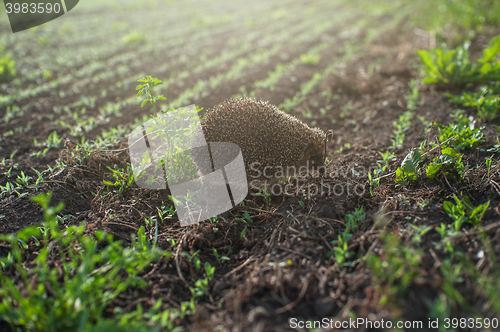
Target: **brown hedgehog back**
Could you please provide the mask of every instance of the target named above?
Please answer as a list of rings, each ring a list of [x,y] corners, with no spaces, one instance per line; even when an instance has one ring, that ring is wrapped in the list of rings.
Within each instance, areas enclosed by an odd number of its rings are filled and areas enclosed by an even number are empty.
[[[311,168],[322,166],[324,162],[324,147],[326,135],[321,129],[309,127],[298,119],[281,111],[275,106],[265,101],[258,101],[247,98],[243,98],[235,100],[231,99],[223,102],[207,112],[202,122],[203,131],[207,142],[229,142],[237,144],[241,149],[249,182],[256,180],[271,183],[286,177],[300,172],[299,168],[304,166]],[[280,177],[279,169],[289,170]],[[266,173],[263,172],[267,166]]]

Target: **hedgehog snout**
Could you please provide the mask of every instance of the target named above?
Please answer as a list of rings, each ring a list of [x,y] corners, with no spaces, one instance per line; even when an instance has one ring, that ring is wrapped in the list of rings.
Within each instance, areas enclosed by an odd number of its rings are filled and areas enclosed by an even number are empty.
[[[307,159],[308,168],[312,170],[313,171],[319,171],[320,173],[324,173],[325,169],[324,165],[324,159],[325,161],[323,154],[315,154],[317,155],[310,156],[308,160]]]

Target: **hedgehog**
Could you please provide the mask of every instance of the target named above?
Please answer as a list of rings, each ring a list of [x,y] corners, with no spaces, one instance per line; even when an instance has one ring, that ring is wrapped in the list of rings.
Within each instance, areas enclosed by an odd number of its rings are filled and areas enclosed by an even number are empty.
[[[295,117],[281,111],[275,106],[266,101],[259,101],[245,97],[240,99],[228,99],[211,109],[207,111],[201,122],[203,132],[207,142],[228,142],[236,144],[240,147],[244,161],[248,183],[255,188],[268,184],[273,184],[288,177],[297,175],[303,170],[307,169],[324,171],[324,165],[328,135],[319,128],[311,128]]]

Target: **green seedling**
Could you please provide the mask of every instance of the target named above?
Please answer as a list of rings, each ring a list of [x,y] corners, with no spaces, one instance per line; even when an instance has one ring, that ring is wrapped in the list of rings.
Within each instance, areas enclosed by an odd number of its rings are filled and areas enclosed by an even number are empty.
[[[490,158],[487,158],[485,162],[487,169],[487,173],[489,179],[490,177],[490,172],[492,160],[491,156]]]
[[[345,266],[351,267],[354,266],[354,262],[347,262],[346,260],[354,255],[354,252],[348,251],[348,241],[352,238],[352,234],[350,233],[350,229],[351,228],[347,227],[342,235],[338,234],[338,240],[331,241],[331,244],[336,244],[336,247],[333,248],[333,250],[327,253],[326,256],[327,259],[334,255],[339,269],[343,268]]]
[[[249,214],[247,210],[245,210],[244,213],[245,219],[239,218],[235,218],[235,220],[237,220],[241,221],[245,223],[253,223],[253,222],[250,215]]]
[[[21,175],[18,175],[16,181],[19,184],[25,187],[29,187],[29,182],[32,178],[31,176],[27,176],[24,172],[25,171],[21,171]]]
[[[163,224],[167,219],[172,219],[176,212],[175,208],[172,206],[165,206],[163,202],[161,208],[157,208],[158,217],[160,218],[160,222]]]
[[[364,219],[366,215],[363,210],[363,206],[362,205],[359,209],[355,207],[355,210],[353,214],[348,214],[344,216],[344,218],[348,224],[348,227],[354,231],[355,233],[358,229],[358,224],[360,224]]]
[[[154,216],[153,216],[149,218],[145,218],[145,221],[148,228],[149,229],[153,228],[156,224],[157,226],[157,218]]]
[[[22,188],[23,187],[18,184],[17,183],[15,187],[11,182],[7,182],[5,185],[5,186],[0,185],[0,191],[1,189],[0,196],[1,197],[3,197],[5,195],[12,195],[10,194],[15,193],[20,197],[26,195],[26,193],[22,194],[17,190],[22,189]]]
[[[462,199],[458,198],[454,193],[455,204],[449,201],[444,201],[443,208],[446,214],[454,220],[454,225],[455,231],[460,231],[461,226],[464,222],[468,222],[476,226],[480,224],[482,218],[487,208],[489,207],[490,201],[475,208],[474,207],[467,196],[462,196]]]
[[[453,178],[454,176],[453,172],[456,171],[463,178],[467,167],[463,164],[462,159],[463,155],[457,153],[452,147],[448,147],[441,150],[441,155],[435,158],[425,167],[426,173],[428,178],[434,179],[438,172],[443,172],[445,176],[449,178]]]
[[[240,238],[242,238],[246,237],[247,232],[248,228],[248,226],[245,226],[240,235]]]
[[[424,103],[420,100],[419,102],[419,81],[413,79],[412,78],[409,84],[411,90],[409,94],[406,96],[407,102],[407,109],[411,111],[415,110],[417,105],[421,105]]]
[[[422,116],[418,115],[418,118],[421,122],[425,129],[424,130],[425,134],[428,134],[431,129],[433,122],[425,120],[426,119]]]
[[[4,175],[8,178],[12,177],[11,176],[12,169],[16,169],[17,170],[18,168],[18,164],[15,164],[17,165],[12,165],[14,166],[10,167],[8,171],[1,173]],[[6,164],[2,165],[5,166],[5,165]]]
[[[421,241],[423,236],[428,232],[434,228],[432,226],[428,226],[422,225],[423,226],[418,226],[411,224],[409,225],[414,229],[415,233],[412,238],[412,242],[415,244],[419,244]]]
[[[418,202],[417,203],[421,211],[423,211],[426,205],[427,206],[429,204],[429,200],[424,200],[426,201]]]
[[[500,110],[500,83],[497,82],[493,85],[487,85],[480,87],[477,92],[464,92],[459,96],[454,96],[450,94],[445,95],[449,97],[451,102],[463,105],[464,106],[475,108],[480,120],[492,120],[498,117],[498,114]]]
[[[405,132],[408,131],[411,126],[411,121],[413,118],[413,112],[407,111],[399,116],[399,121],[394,121],[393,124],[394,128],[393,135],[391,139],[393,144],[391,149],[402,149],[404,141],[405,136]]]
[[[171,238],[168,238],[167,241],[174,251],[176,250],[176,245],[177,245],[175,240]]]
[[[134,174],[129,163],[126,171],[120,170],[115,164],[115,170],[108,166],[108,169],[112,171],[114,182],[103,180],[103,182],[105,185],[114,187],[119,188],[112,191],[118,194],[122,195],[124,190],[131,186],[134,181]]]
[[[389,162],[393,162],[395,158],[395,154],[389,151],[387,151],[384,153],[379,151],[378,153],[381,155],[382,159],[376,161],[378,168],[374,169],[373,172],[373,176],[369,173],[368,172],[368,176],[370,187],[370,193],[373,197],[374,196],[373,189],[374,187],[378,187],[380,184],[380,179],[381,177],[387,169]]]
[[[271,200],[272,194],[271,190],[267,189],[268,188],[263,188],[260,192],[256,193],[256,196],[259,196],[263,198],[267,205],[271,204]]]
[[[59,138],[57,132],[55,131],[53,131],[48,137],[45,142],[46,146],[50,149],[51,148],[59,148],[60,145],[63,138]]]
[[[395,182],[407,185],[411,182],[415,182],[417,179],[419,174],[419,170],[418,166],[422,159],[422,154],[420,149],[414,149],[404,158],[402,162],[400,167],[396,170],[396,177]]]
[[[199,297],[209,296],[210,294],[208,291],[209,283],[213,278],[215,270],[215,266],[214,268],[210,263],[206,262],[205,261],[204,269],[205,267],[206,278],[202,279],[200,279],[195,283],[195,287],[189,287],[190,290],[194,299],[195,299]]]
[[[146,102],[151,102],[154,112],[157,113],[156,102],[159,100],[167,100],[163,95],[155,96],[153,92],[153,87],[158,86],[156,85],[164,84],[164,82],[156,78],[153,78],[149,75],[137,81],[146,84],[141,84],[136,87],[136,90],[138,90],[137,96],[139,97],[143,94],[147,94],[147,98],[141,103],[141,107],[143,107],[148,103]]]
[[[216,259],[219,264],[221,264],[221,261],[224,260],[230,260],[230,258],[226,256],[221,256],[220,258],[217,251],[214,247],[213,249],[213,252]]]
[[[193,263],[197,272],[199,272],[201,268],[201,260],[197,257],[200,250],[198,250],[191,255],[187,252],[183,252],[180,254],[186,257],[187,257],[190,262],[194,262]]]
[[[475,128],[475,120],[471,117],[465,117],[462,115],[458,115],[455,122],[447,126],[442,125],[434,121],[434,123],[438,128],[440,134],[439,139],[440,142],[444,142],[450,138],[455,137],[449,144],[451,146],[456,150],[468,149],[477,147],[478,143],[485,139],[481,131],[485,128],[483,127]]]

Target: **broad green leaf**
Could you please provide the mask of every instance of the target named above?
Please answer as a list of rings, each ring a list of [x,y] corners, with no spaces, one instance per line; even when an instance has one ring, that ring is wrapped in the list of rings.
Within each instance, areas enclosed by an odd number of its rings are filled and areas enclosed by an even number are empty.
[[[432,163],[426,166],[426,173],[428,178],[433,179],[435,178],[435,176],[443,166],[442,164],[436,164]]]

